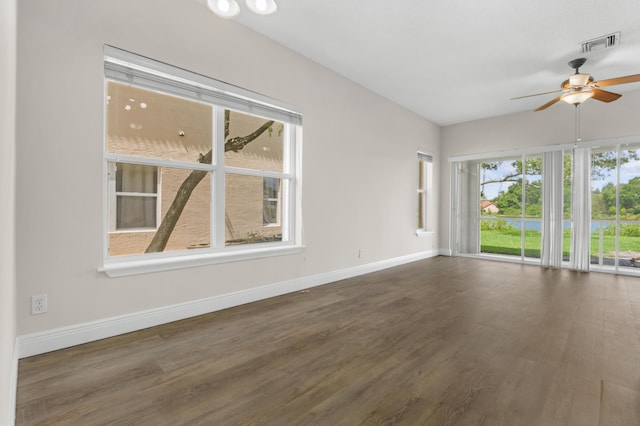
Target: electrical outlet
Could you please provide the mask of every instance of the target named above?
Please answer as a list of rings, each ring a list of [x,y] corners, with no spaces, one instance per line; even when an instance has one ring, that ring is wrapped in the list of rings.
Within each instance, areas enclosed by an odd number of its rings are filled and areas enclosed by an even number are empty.
[[[40,295],[33,295],[31,298],[31,311],[32,315],[36,315],[46,313],[48,308],[47,297],[45,293]]]
[[[361,260],[363,258],[364,254],[362,249],[359,249],[358,252],[358,256]]]

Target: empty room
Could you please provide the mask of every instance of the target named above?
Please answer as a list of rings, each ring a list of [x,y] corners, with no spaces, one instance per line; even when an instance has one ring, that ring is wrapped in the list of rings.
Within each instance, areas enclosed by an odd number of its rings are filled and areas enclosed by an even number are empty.
[[[247,0],[55,0],[6,0],[0,6],[0,200],[0,423],[10,425],[183,425],[346,425],[391,424],[414,425],[640,425],[640,25],[640,4],[634,0],[545,2],[435,2]]]

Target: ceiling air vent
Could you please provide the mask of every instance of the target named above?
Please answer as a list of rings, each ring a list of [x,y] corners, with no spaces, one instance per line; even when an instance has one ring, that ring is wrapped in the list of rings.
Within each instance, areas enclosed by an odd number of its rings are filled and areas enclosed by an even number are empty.
[[[606,48],[610,48],[616,46],[620,43],[620,32],[616,32],[611,34],[599,37],[591,40],[585,41],[581,43],[581,53],[587,53],[596,50]]]

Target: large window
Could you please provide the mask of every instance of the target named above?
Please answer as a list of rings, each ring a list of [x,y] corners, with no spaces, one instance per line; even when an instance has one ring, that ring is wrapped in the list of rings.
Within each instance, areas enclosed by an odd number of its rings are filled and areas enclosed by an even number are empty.
[[[296,224],[299,203],[296,198],[297,172],[296,156],[301,115],[265,98],[210,79],[108,47],[105,59],[106,87],[106,128],[105,143],[107,210],[105,269],[109,274],[110,264],[126,270],[126,263],[140,265],[150,258],[157,267],[166,258],[173,267],[282,253],[300,245]],[[141,272],[132,267],[129,273]],[[165,265],[155,269],[169,269]]]

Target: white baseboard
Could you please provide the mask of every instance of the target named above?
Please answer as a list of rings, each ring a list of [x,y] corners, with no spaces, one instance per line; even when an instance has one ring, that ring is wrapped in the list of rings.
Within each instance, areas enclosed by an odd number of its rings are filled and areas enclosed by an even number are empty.
[[[10,382],[11,383],[9,399],[9,410],[8,425],[11,426],[15,425],[17,401],[17,393],[18,373],[19,351],[17,340],[14,346],[14,350],[12,362],[12,366]]]
[[[436,256],[439,251],[428,251],[380,261],[316,275],[299,278],[282,282],[179,304],[162,307],[149,310],[45,331],[21,336],[18,337],[19,359],[114,336],[196,316],[268,298],[302,290],[329,283]]]
[[[438,255],[445,256],[452,256],[453,254],[452,250],[450,249],[445,249],[441,248],[437,250],[438,254]]]

